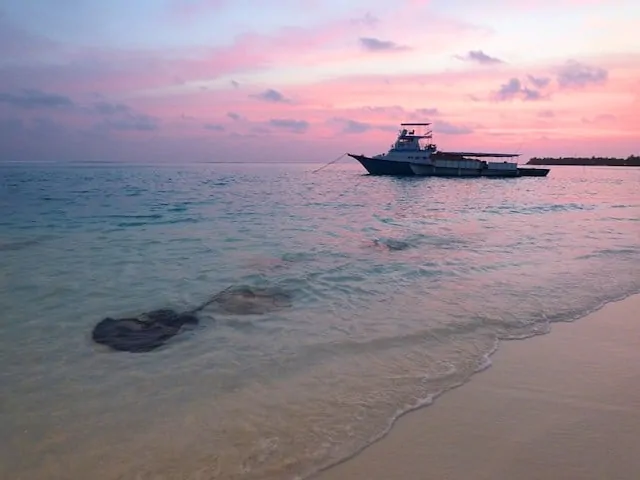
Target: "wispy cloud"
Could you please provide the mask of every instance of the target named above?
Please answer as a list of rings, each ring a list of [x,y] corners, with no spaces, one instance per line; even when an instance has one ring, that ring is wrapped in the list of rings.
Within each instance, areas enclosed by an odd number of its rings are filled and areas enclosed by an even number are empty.
[[[207,123],[203,125],[203,129],[204,128],[208,130],[217,131],[221,132],[225,130],[225,128],[224,126],[220,124]]]
[[[441,115],[439,109],[435,108],[420,108],[415,110],[415,114],[419,115],[423,115],[428,117]]]
[[[268,124],[273,127],[289,130],[296,133],[302,133],[306,131],[309,127],[309,122],[304,120],[284,119],[271,119]]]
[[[508,82],[500,86],[500,88],[497,92],[496,97],[500,100],[509,100],[514,98],[520,94],[522,90],[522,86],[520,80],[517,78],[511,78]]]
[[[528,75],[527,77],[532,84],[536,87],[541,89],[546,87],[550,84],[551,80],[551,78],[547,77],[536,77],[532,75]]]
[[[257,99],[269,102],[280,103],[288,103],[291,101],[285,97],[282,93],[276,90],[272,89],[268,89],[258,94],[251,94],[250,96]]]
[[[10,86],[17,87],[28,83],[42,89],[126,92],[157,89],[176,85],[176,79],[181,84],[200,81],[209,81],[231,75],[256,73],[283,66],[289,67],[310,64],[309,51],[316,52],[312,57],[316,62],[321,51],[326,57],[347,55],[343,53],[324,52],[325,45],[342,40],[346,46],[353,29],[346,20],[341,22],[329,22],[312,27],[280,27],[269,33],[240,33],[229,42],[212,47],[185,47],[166,49],[140,49],[132,47],[125,49],[77,48],[70,54],[62,55],[54,61],[39,62],[31,64],[18,57],[19,61],[0,64],[0,88]],[[17,40],[11,40],[12,49],[16,54],[47,46],[47,53],[65,50],[62,45],[42,38],[23,35]],[[230,86],[238,88],[239,82],[229,79]],[[4,38],[0,27],[0,41]],[[347,54],[354,57],[354,51]]]
[[[103,101],[94,104],[93,109],[98,113],[103,115],[126,114],[130,112],[130,108],[126,105],[122,104],[111,103]]]
[[[353,133],[355,134],[367,132],[373,128],[371,124],[348,119],[344,121],[344,126],[342,130],[345,133]]]
[[[145,132],[158,130],[160,121],[156,118],[145,114],[130,112],[126,114],[115,118],[110,117],[101,122],[96,125],[98,128],[102,128],[125,131],[138,131]]]
[[[564,88],[583,87],[592,84],[601,84],[606,82],[608,78],[608,71],[603,68],[589,65],[573,60],[568,60],[564,65],[558,68],[557,78],[559,86]]]
[[[493,57],[485,53],[481,50],[473,50],[468,52],[464,55],[457,55],[454,57],[464,61],[470,61],[478,63],[483,65],[502,64],[504,62],[496,57]]]
[[[498,91],[492,96],[499,101],[507,101],[516,99],[520,99],[524,101],[533,101],[542,99],[543,95],[540,90],[531,88],[524,85],[522,83],[519,79],[514,77],[510,79],[507,83],[501,85]]]
[[[594,124],[611,123],[617,121],[617,116],[610,114],[599,114],[593,117],[583,117],[581,121],[586,124]]]
[[[358,25],[364,25],[370,27],[372,27],[380,23],[380,19],[374,15],[367,11],[363,16],[351,19],[351,23]]]
[[[434,123],[433,131],[437,133],[441,133],[447,135],[465,135],[473,133],[474,129],[470,127],[471,126],[454,124],[443,120]]]
[[[350,134],[363,134],[374,131],[397,131],[397,126],[386,123],[382,124],[381,123],[367,122],[344,117],[333,117],[325,122],[335,128],[337,126],[339,133]]]
[[[359,40],[364,49],[368,51],[404,51],[409,49],[409,46],[400,45],[392,41],[382,40],[376,38],[370,37],[361,37]]]
[[[0,93],[0,103],[4,103],[14,107],[26,109],[73,107],[74,103],[69,97],[62,95],[52,93],[48,93],[33,89],[24,89],[17,93]]]

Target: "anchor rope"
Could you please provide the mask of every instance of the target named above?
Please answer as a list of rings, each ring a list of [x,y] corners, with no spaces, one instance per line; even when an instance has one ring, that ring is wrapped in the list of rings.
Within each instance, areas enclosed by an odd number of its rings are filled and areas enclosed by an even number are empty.
[[[342,154],[342,155],[335,159],[331,161],[319,168],[312,171],[311,173],[315,173],[335,163],[340,160],[348,154],[346,152]]]

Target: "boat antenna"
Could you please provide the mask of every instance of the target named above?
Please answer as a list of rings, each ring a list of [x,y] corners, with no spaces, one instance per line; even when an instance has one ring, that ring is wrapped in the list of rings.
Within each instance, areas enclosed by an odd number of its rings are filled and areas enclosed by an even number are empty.
[[[311,173],[315,173],[325,168],[334,163],[335,163],[348,154],[346,153],[344,153],[337,158],[331,161],[319,168],[312,171]]]

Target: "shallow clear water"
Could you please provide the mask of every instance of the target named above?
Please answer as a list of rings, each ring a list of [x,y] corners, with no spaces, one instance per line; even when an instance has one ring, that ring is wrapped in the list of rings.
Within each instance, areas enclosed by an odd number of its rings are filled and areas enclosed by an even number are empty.
[[[360,167],[343,163],[312,174],[313,165],[70,166],[0,166],[0,354],[2,391],[0,421],[4,444],[0,452],[0,477],[13,479],[116,478],[155,479],[269,479],[302,477],[356,452],[384,433],[398,414],[425,403],[485,367],[499,340],[547,333],[550,322],[575,319],[608,301],[640,291],[640,169],[554,167],[547,178],[491,179],[388,178],[364,175]],[[104,316],[124,316],[162,307],[191,309],[215,293],[236,284],[280,287],[293,295],[292,307],[262,315],[227,315],[204,310],[199,327],[177,335],[159,350],[142,354],[111,352],[90,342],[90,331]]]

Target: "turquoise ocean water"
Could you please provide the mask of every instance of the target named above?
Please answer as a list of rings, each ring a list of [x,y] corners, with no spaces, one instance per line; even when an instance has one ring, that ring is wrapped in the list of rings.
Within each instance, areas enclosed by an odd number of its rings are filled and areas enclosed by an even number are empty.
[[[469,380],[475,372],[487,367],[500,340],[547,333],[551,322],[574,320],[608,302],[640,291],[640,169],[554,167],[547,178],[487,179],[388,178],[367,176],[359,166],[346,162],[312,174],[313,165],[223,164],[172,166],[0,166],[0,432],[0,479],[299,479],[355,453],[386,432],[396,417]],[[280,287],[293,295],[292,307],[263,315],[227,315],[205,312],[198,327],[184,332],[156,351],[140,354],[113,352],[90,342],[91,327],[105,316],[125,316],[160,307],[187,309],[233,284]]]

